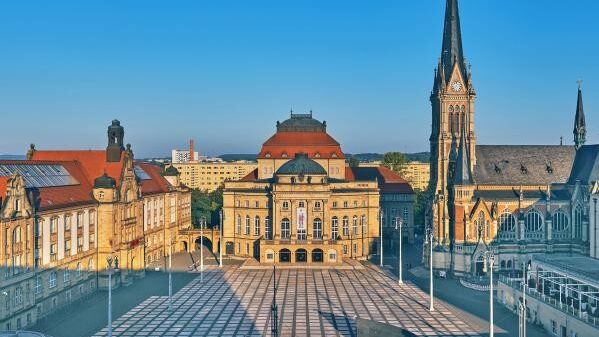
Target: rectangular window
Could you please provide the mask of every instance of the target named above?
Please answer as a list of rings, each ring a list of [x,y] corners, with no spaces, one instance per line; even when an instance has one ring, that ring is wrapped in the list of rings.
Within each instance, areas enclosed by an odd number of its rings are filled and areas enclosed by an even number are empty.
[[[332,208],[337,208],[337,203],[335,200],[332,204]]]
[[[70,281],[70,273],[68,269],[68,268],[63,271],[63,281],[66,283]]]
[[[41,276],[37,276],[36,278],[35,289],[35,294],[40,294],[42,290],[42,280]]]
[[[57,232],[57,224],[58,218],[52,218],[50,221],[50,233],[53,234]]]
[[[49,276],[48,284],[50,289],[56,287],[56,280],[57,276],[56,272],[51,272]]]
[[[343,207],[346,208],[348,208],[348,201],[344,201],[343,203]]]

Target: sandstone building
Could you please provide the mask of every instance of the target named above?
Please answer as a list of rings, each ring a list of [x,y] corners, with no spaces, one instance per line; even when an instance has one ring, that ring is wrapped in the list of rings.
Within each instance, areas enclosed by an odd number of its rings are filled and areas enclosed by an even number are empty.
[[[258,168],[239,181],[225,182],[224,197],[224,239],[226,244],[226,253],[246,257],[253,257],[262,263],[311,263],[340,264],[343,258],[353,258],[364,259],[378,251],[381,219],[388,228],[401,217],[407,229],[413,221],[413,191],[407,182],[385,167],[367,168],[348,168],[339,143],[326,132],[326,122],[319,122],[309,114],[291,114],[289,119],[281,123],[277,122],[277,132],[264,143],[258,156]],[[383,218],[380,212],[383,206]]]
[[[161,168],[145,163],[136,163],[130,146],[123,145],[124,129],[116,119],[108,128],[108,147],[104,150],[77,150],[55,151],[39,150],[32,146],[25,161],[0,161],[0,262],[3,270],[0,276],[0,329],[17,330],[34,323],[55,310],[95,291],[106,282],[107,257],[111,255],[118,266],[114,279],[115,285],[132,282],[136,277],[143,276],[146,263],[163,258],[170,249],[168,237],[175,240],[178,230],[191,226],[190,209],[191,202],[189,190],[179,183],[176,172],[162,172]]]

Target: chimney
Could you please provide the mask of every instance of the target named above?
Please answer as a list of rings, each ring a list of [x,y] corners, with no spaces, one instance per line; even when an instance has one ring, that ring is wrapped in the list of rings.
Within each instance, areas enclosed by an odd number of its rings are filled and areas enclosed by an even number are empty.
[[[194,140],[192,139],[190,139],[189,144],[189,158],[190,162],[194,161],[195,160],[194,155]]]

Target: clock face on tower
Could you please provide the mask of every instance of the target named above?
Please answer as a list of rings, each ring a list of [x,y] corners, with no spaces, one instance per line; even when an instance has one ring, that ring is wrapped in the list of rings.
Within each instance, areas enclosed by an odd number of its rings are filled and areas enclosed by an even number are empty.
[[[461,83],[456,81],[451,84],[451,87],[453,91],[458,92],[461,90],[462,86],[462,84]]]

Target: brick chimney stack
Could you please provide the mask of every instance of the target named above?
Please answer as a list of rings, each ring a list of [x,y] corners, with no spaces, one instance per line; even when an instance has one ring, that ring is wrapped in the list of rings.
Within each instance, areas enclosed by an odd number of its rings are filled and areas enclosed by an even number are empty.
[[[189,158],[190,162],[195,160],[194,155],[194,140],[192,139],[190,139],[189,144]]]

